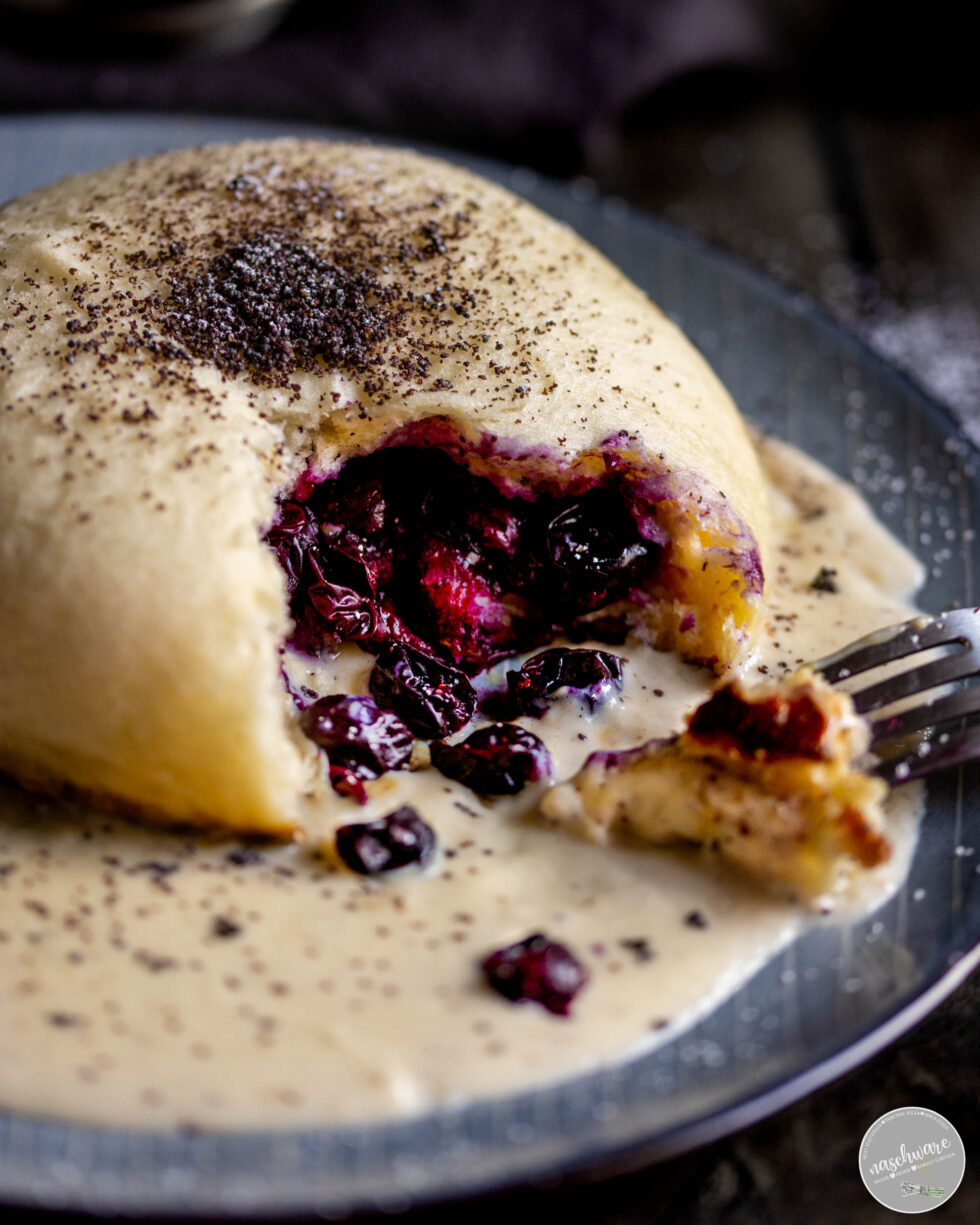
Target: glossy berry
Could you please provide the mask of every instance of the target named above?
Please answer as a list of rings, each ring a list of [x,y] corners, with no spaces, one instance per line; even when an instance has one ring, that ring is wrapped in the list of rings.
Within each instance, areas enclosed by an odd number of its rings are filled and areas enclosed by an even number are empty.
[[[414,864],[423,865],[431,859],[437,844],[436,834],[411,806],[403,806],[374,822],[344,825],[336,831],[336,850],[342,861],[353,871],[363,875],[372,875],[390,872]]]
[[[418,737],[429,738],[447,736],[460,729],[473,717],[477,703],[476,692],[463,672],[408,645],[394,644],[385,648],[378,657],[370,678],[371,692],[379,706],[394,711]]]
[[[464,481],[448,482],[428,492],[422,503],[421,511],[427,530],[453,544],[464,552],[473,552],[484,558],[499,553],[505,557],[513,557],[519,549],[528,504],[518,504],[518,510],[506,506],[484,482],[469,477]]]
[[[353,588],[323,579],[310,586],[307,593],[310,604],[322,622],[327,632],[342,641],[367,638],[373,633],[376,623],[376,614],[374,602]]]
[[[303,712],[300,720],[302,729],[311,740],[327,752],[333,778],[333,771],[347,771],[358,779],[375,779],[385,772],[403,767],[410,758],[414,743],[413,735],[397,715],[380,709],[370,697],[357,695],[331,695],[320,699]]]
[[[272,547],[285,574],[288,595],[292,596],[300,584],[306,556],[317,535],[317,525],[312,515],[302,504],[289,501],[281,505],[276,523],[268,531],[265,538],[268,544]]]
[[[430,747],[432,763],[445,776],[463,784],[479,795],[510,795],[519,793],[527,783],[551,776],[551,760],[547,749],[538,737],[520,726],[510,723],[495,723],[476,731],[463,742],[453,745],[435,741]]]
[[[602,588],[613,579],[629,579],[644,569],[651,547],[641,538],[635,522],[620,497],[611,490],[592,490],[577,499],[552,519],[546,530],[547,550],[551,562],[583,585]]]
[[[293,600],[294,614],[304,633],[299,637],[309,639],[320,646],[329,644],[332,648],[347,640],[366,640],[375,632],[379,614],[370,595],[370,586],[364,566],[333,549],[320,539],[310,546],[305,556],[302,592]]]
[[[567,689],[593,711],[614,692],[623,689],[623,660],[610,652],[585,648],[577,649],[554,647],[541,652],[528,659],[518,671],[510,671],[507,675],[510,702],[517,713],[541,716],[561,691]]]
[[[568,1014],[571,1002],[587,981],[586,970],[568,949],[538,933],[520,942],[492,953],[481,964],[490,986],[507,999],[514,1002],[531,1001],[538,1003],[552,1013],[563,1016]]]

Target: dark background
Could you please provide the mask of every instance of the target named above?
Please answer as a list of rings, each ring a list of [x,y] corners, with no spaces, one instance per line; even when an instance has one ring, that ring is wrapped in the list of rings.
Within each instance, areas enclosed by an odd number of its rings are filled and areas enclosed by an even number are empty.
[[[0,0],[0,112],[60,109],[183,111],[320,122],[462,147],[563,177],[579,177],[696,230],[812,293],[941,398],[968,414],[980,398],[980,80],[966,6],[942,0],[910,7],[861,0],[313,0]]]
[[[272,3],[265,12],[228,0],[161,4],[146,0],[0,0],[0,113],[74,109],[211,113],[318,122],[464,148],[576,181],[576,189],[618,195],[694,230],[814,297],[956,412],[974,439],[980,439],[980,81],[966,6],[943,2],[904,7],[853,0],[365,0],[356,5],[320,0]],[[585,1188],[546,1188],[412,1215],[417,1225],[446,1225],[464,1215],[477,1225],[502,1213],[613,1225],[706,1222],[876,1225],[895,1218],[871,1200],[857,1179],[856,1152],[865,1129],[883,1112],[908,1103],[934,1108],[954,1122],[965,1142],[969,1168],[962,1188],[934,1219],[950,1225],[980,1221],[978,1023],[980,983],[976,975],[916,1031],[841,1082],[743,1133],[662,1166]]]

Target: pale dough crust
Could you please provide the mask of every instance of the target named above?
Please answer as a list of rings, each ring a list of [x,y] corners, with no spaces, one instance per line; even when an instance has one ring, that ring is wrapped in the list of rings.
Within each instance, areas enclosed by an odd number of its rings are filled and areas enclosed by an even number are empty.
[[[442,414],[474,437],[480,431],[568,462],[624,429],[674,473],[693,474],[724,514],[751,529],[765,558],[767,497],[754,450],[733,404],[703,359],[645,295],[575,234],[504,190],[465,171],[416,154],[362,146],[282,140],[176,152],[66,180],[0,209],[0,765],[28,781],[65,783],[170,818],[287,834],[317,773],[313,753],[296,730],[280,681],[279,647],[289,630],[283,576],[261,536],[274,516],[276,496],[310,466],[326,471],[412,419]],[[434,245],[431,256],[411,266],[420,291],[414,305],[401,295],[401,330],[365,369],[296,369],[277,379],[224,371],[161,330],[174,270],[189,275],[243,236],[271,226],[326,250],[339,241],[370,256],[393,283],[408,274],[385,255],[399,234]],[[423,298],[447,284],[445,310]],[[403,359],[417,349],[426,359],[414,372]]]

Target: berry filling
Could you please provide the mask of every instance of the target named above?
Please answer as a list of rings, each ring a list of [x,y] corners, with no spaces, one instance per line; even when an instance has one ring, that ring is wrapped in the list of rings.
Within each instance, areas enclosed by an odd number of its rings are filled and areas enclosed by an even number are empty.
[[[551,776],[551,760],[546,747],[538,737],[520,726],[507,723],[495,723],[476,731],[463,742],[453,745],[435,741],[431,746],[432,763],[444,776],[460,782],[479,795],[513,795],[521,791],[527,783]]]
[[[465,449],[457,438],[454,455],[438,445],[390,445],[347,462],[334,477],[305,485],[306,498],[286,501],[267,537],[285,572],[296,629],[291,644],[311,655],[333,650],[351,640],[377,655],[393,644],[405,645],[475,677],[496,661],[543,646],[562,633],[588,636],[588,619],[601,609],[632,600],[654,572],[664,550],[656,538],[645,539],[627,502],[628,489],[623,474],[550,476],[527,487]]]
[[[553,1014],[567,1016],[573,999],[587,981],[586,970],[568,949],[539,933],[491,954],[482,962],[482,968],[490,986],[511,1002],[533,1001],[540,1004]]]
[[[382,874],[415,864],[423,865],[431,859],[437,844],[436,834],[411,806],[402,806],[374,822],[343,825],[336,831],[336,850],[340,858],[351,870],[362,875]]]
[[[680,648],[686,657],[715,663],[744,632],[762,586],[754,541],[725,508],[717,535],[711,535],[714,503],[699,493],[696,478],[666,471],[626,432],[567,463],[543,451],[523,453],[491,435],[467,436],[443,416],[402,425],[372,452],[350,459],[330,476],[305,471],[265,537],[283,568],[294,627],[288,646],[311,656],[334,655],[344,643],[354,643],[376,658],[369,682],[372,698],[345,698],[312,707],[303,720],[304,731],[327,752],[334,789],[364,800],[363,782],[405,763],[409,736],[444,739],[464,727],[477,712],[477,692],[471,681],[497,662],[546,647],[560,636],[575,642],[620,642],[638,624],[656,645]],[[623,686],[622,660],[607,651],[557,647],[541,651],[508,675],[506,694],[482,685],[484,715],[493,718],[539,717],[565,692],[579,699],[591,712]],[[498,725],[461,745],[436,747],[432,756],[444,773],[465,771],[467,785],[484,794],[508,794],[549,770],[546,751],[530,733],[504,733]]]

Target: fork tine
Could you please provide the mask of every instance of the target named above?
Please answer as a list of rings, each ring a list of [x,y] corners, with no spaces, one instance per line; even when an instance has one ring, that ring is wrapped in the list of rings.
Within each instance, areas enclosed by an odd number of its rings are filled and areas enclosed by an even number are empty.
[[[980,638],[980,609],[970,608],[949,611],[937,616],[923,616],[876,631],[813,663],[814,670],[822,673],[827,681],[832,684],[881,665],[893,662],[922,650],[959,642],[967,646]]]
[[[923,616],[873,633],[811,665],[831,684],[905,658],[945,647],[959,648],[904,671],[893,669],[886,678],[849,691],[857,713],[868,717],[871,727],[871,751],[879,760],[872,771],[894,785],[931,775],[941,769],[980,758],[980,722],[951,729],[950,723],[980,714],[980,607],[947,611],[936,616]],[[922,700],[896,713],[887,713],[898,703],[923,694]],[[916,735],[916,743],[910,748],[907,741]]]
[[[972,725],[946,738],[941,737],[922,741],[912,752],[897,755],[878,764],[870,771],[892,785],[898,785],[925,777],[950,766],[963,765],[980,757],[980,725]]]
[[[980,683],[961,688],[951,693],[920,704],[894,715],[884,715],[871,723],[872,733],[871,745],[876,752],[891,741],[906,737],[911,734],[931,727],[936,728],[954,719],[980,713]]]
[[[865,714],[913,695],[980,674],[980,664],[976,652],[966,650],[889,677],[852,694],[855,708],[858,713]]]

